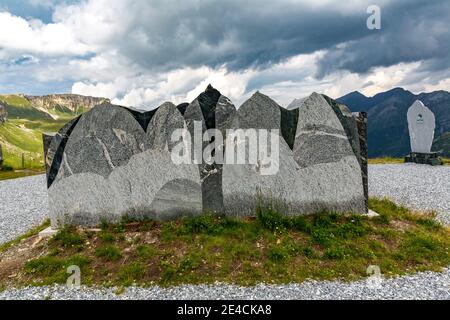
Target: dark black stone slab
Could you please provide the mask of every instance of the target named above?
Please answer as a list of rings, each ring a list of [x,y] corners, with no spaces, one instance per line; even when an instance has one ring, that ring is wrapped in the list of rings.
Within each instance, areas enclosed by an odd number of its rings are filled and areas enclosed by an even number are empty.
[[[405,162],[417,163],[419,164],[438,165],[443,165],[443,162],[436,152],[428,153],[421,153],[411,152],[410,154],[405,157]]]
[[[46,169],[47,183],[47,187],[50,188],[58,173],[62,160],[64,152],[65,147],[72,132],[81,117],[82,116],[78,116],[70,121],[62,128],[59,131],[51,140],[48,148],[44,149],[46,156],[45,160],[47,171]],[[45,147],[47,137],[43,137]]]
[[[177,104],[177,109],[179,110],[182,115],[184,115],[188,106],[189,106],[189,103],[188,103],[184,102],[186,103],[182,103],[178,105]]]
[[[148,125],[158,109],[157,108],[149,111],[141,111],[124,107],[120,107],[131,113],[131,114],[136,120],[145,132],[147,129]]]
[[[360,152],[360,163],[362,172],[362,176],[364,189],[364,193],[366,201],[366,206],[368,209],[368,158],[367,135],[367,131],[368,117],[366,112],[357,112],[353,114],[356,120],[359,138]]]
[[[282,136],[286,142],[289,146],[292,151],[293,149],[298,121],[299,112],[298,108],[291,110],[286,109],[281,107],[281,132]]]

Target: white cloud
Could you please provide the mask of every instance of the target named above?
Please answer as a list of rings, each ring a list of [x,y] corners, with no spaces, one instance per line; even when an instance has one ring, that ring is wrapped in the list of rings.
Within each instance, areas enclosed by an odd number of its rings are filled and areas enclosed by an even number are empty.
[[[237,0],[223,2],[201,1],[173,1],[86,0],[73,4],[46,0],[43,6],[54,8],[52,23],[26,19],[0,11],[0,29],[9,31],[0,33],[0,88],[11,88],[15,82],[26,94],[30,84],[38,82],[44,87],[48,83],[67,83],[67,89],[80,94],[108,97],[116,103],[151,109],[165,101],[190,102],[211,83],[238,106],[256,90],[269,95],[282,105],[287,105],[292,99],[305,96],[315,91],[337,97],[358,89],[369,96],[399,85],[414,91],[448,89],[450,75],[445,72],[428,71],[420,61],[371,68],[363,74],[334,68],[321,79],[316,77],[321,64],[334,48],[345,48],[349,37],[357,44],[360,37],[369,38],[366,34],[345,26],[346,32],[335,32],[347,19],[351,27],[360,20],[365,27],[366,6],[372,1],[341,1],[323,0],[311,2],[305,1],[282,0],[257,6],[255,1],[244,4]],[[20,65],[13,62],[27,56],[27,62]],[[383,7],[392,2],[384,0],[378,3]],[[439,32],[434,29],[436,34],[445,33],[445,28]],[[395,56],[396,52],[390,51],[386,54]],[[287,29],[285,23],[293,27]],[[379,52],[385,53],[381,46]]]
[[[24,54],[31,54],[51,56],[83,55],[89,52],[89,47],[77,40],[71,29],[63,24],[59,23],[44,24],[38,20],[32,20],[28,21],[20,17],[14,16],[7,12],[0,12],[0,41],[0,59],[5,59]]]

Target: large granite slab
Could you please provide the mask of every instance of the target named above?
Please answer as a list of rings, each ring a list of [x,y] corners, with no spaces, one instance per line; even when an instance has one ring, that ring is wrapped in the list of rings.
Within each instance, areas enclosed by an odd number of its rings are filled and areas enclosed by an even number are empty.
[[[184,119],[176,107],[170,103],[165,103],[154,111],[145,133],[140,123],[129,110],[123,107],[103,104],[84,114],[74,126],[63,151],[62,158],[57,177],[49,188],[50,213],[53,225],[68,224],[94,225],[103,220],[117,221],[124,216],[139,218],[145,217],[162,220],[184,215],[193,215],[202,213],[202,200],[200,176],[198,166],[193,164],[183,165],[175,165],[171,158],[171,135],[173,130],[185,127]],[[52,143],[57,144],[57,139],[53,139]]]
[[[295,160],[311,182],[315,186],[314,191],[316,201],[319,207],[338,212],[366,212],[366,205],[361,167],[357,156],[352,148],[349,138],[341,122],[333,109],[323,96],[313,92],[303,103],[299,108],[299,118],[293,152]]]
[[[290,110],[282,108],[267,96],[257,93],[239,108],[233,124],[233,128],[242,128],[281,129],[277,139],[279,145],[278,172],[271,175],[262,175],[256,165],[247,164],[243,165],[225,164],[223,168],[223,184],[224,204],[226,213],[232,215],[251,215],[256,207],[262,204],[274,207],[280,212],[290,215],[305,214],[325,210],[344,213],[351,212],[367,212],[361,167],[344,128],[334,109],[324,97],[315,93],[304,99],[295,107],[291,105]],[[292,125],[297,125],[295,129],[295,142],[286,133],[293,132]],[[358,132],[356,127],[355,138],[358,144],[357,150],[360,150]],[[341,117],[353,117],[351,115],[345,114]]]
[[[210,212],[219,215],[252,216],[258,206],[270,206],[287,215],[307,214],[323,211],[364,213],[367,209],[367,148],[365,134],[367,119],[362,115],[352,115],[346,107],[325,96],[314,93],[303,99],[296,100],[286,109],[258,91],[237,110],[229,99],[209,85],[198,97],[188,104],[175,105],[167,102],[149,112],[104,103],[95,107],[80,117],[70,122],[55,135],[44,135],[44,141],[51,221],[54,226],[67,224],[84,225],[95,225],[104,220],[114,222],[126,216],[164,220]],[[173,152],[180,142],[172,139],[175,130],[187,130],[182,134],[191,144],[191,159],[187,163],[177,164],[173,161]],[[216,156],[230,152],[233,157],[242,146],[245,154],[244,163],[235,163],[223,157],[224,163]],[[213,158],[205,158],[203,154],[207,146]],[[239,130],[230,136],[230,130]]]

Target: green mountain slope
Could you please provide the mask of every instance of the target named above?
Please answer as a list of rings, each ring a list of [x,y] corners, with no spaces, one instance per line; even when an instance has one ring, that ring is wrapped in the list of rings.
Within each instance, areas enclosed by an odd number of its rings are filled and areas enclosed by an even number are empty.
[[[87,97],[82,99],[78,96],[73,95],[56,95],[41,97],[33,97],[29,98],[22,95],[0,95],[0,103],[7,112],[6,121],[0,124],[0,144],[3,150],[4,166],[17,169],[24,168],[40,169],[44,167],[42,133],[45,132],[56,132],[67,122],[81,113],[93,107],[95,103],[105,100],[96,98]],[[83,103],[81,106],[76,103]]]

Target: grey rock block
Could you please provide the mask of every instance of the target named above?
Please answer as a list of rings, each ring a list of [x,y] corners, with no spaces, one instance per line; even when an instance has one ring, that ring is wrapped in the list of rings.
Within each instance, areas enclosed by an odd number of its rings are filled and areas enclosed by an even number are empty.
[[[184,119],[182,115],[175,105],[169,102],[166,102],[159,107],[152,118],[147,128],[146,136],[144,143],[147,149],[163,149],[171,151],[176,142],[172,142],[171,138],[173,133],[176,129],[182,129],[185,125]]]
[[[107,178],[115,167],[121,166],[126,164],[132,156],[145,150],[144,141],[145,132],[139,124],[130,113],[125,108],[107,103],[104,103],[95,107],[88,112],[82,115],[72,132],[64,149],[63,163],[62,165],[64,170],[60,170],[56,180],[65,178],[72,174],[89,172],[93,172]]]
[[[257,91],[251,98],[244,102],[238,110],[237,114],[238,126],[243,129],[251,128],[264,129],[281,129],[281,115],[280,106],[274,101],[267,96]],[[233,126],[237,125],[236,121]]]
[[[139,218],[146,217],[161,220],[176,216],[202,214],[202,198],[199,173],[196,165],[182,165],[176,166],[171,162],[170,153],[165,150],[150,150],[132,156],[125,165],[114,168],[108,177],[90,172],[77,173],[54,182],[49,189],[49,203],[52,225],[57,226],[66,224],[85,225],[96,225],[103,220],[117,222],[124,216]],[[170,190],[177,201],[171,200],[171,206],[166,203],[170,199],[167,194]],[[182,190],[186,191],[181,197],[180,193]]]
[[[332,108],[322,96],[314,92],[305,100],[299,110],[299,116],[294,147],[294,158],[301,167],[307,167],[318,163],[335,162],[345,156],[355,156],[352,149],[345,131],[341,123]]]
[[[366,204],[360,164],[350,144],[349,139],[341,122],[333,109],[323,96],[313,93],[302,104],[299,109],[299,118],[294,147],[293,151],[295,160],[303,170],[299,172],[307,176],[297,181],[308,180],[313,186],[314,194],[319,195],[314,202],[318,208],[322,208],[339,212],[366,212]]]
[[[49,205],[53,227],[66,224],[95,225],[103,220],[114,222],[125,216],[166,220],[188,215],[198,215],[206,211],[220,214],[246,216],[253,215],[258,206],[272,206],[285,215],[307,214],[324,210],[339,212],[366,212],[367,196],[364,187],[364,157],[366,153],[365,126],[366,120],[355,117],[342,105],[315,93],[290,105],[289,109],[284,109],[267,96],[257,92],[237,110],[229,99],[213,88],[209,87],[188,105],[184,104],[176,106],[168,102],[153,110],[144,112],[105,103],[94,108],[68,124],[53,137],[45,136],[46,163],[48,167]],[[198,124],[202,135],[209,129],[217,129],[224,134],[230,129],[276,129],[270,133],[280,149],[277,157],[269,157],[278,170],[269,174],[263,173],[267,166],[260,157],[255,163],[240,164],[228,163],[206,163],[201,154],[197,155],[198,163],[175,165],[170,154],[177,142],[171,139],[174,130],[185,128],[191,133],[193,148],[195,143],[194,128]],[[216,141],[214,152],[224,152],[226,147],[236,148],[238,141],[233,140],[220,144]],[[203,148],[216,140],[209,135],[201,144]],[[249,161],[248,142],[246,148],[246,160]],[[270,155],[277,150],[268,150]]]
[[[434,137],[435,125],[435,117],[432,111],[423,104],[420,100],[416,100],[411,106],[408,110],[407,115],[408,126],[410,138],[411,147],[411,151],[415,153],[430,153]]]

